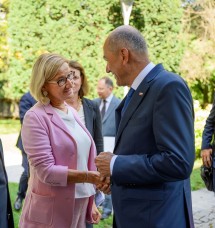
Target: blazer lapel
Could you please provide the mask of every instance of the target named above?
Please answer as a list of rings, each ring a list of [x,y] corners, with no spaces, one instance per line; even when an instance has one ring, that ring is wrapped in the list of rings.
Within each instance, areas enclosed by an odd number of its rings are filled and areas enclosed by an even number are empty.
[[[93,129],[93,125],[92,121],[93,117],[93,108],[83,97],[83,103],[84,115],[86,127],[91,134],[92,134]]]
[[[147,91],[150,87],[150,84],[159,73],[164,70],[162,64],[158,64],[151,70],[138,87],[136,91],[134,93],[130,101],[129,106],[125,111],[121,119],[121,111],[123,107],[125,101],[125,97],[119,106],[116,111],[116,126],[117,132],[115,142],[115,148],[116,148],[118,141],[130,118],[131,118],[133,114],[138,107],[139,105],[142,101],[147,93]]]
[[[68,129],[65,125],[61,118],[59,116],[54,110],[52,106],[49,103],[48,105],[44,105],[44,108],[47,114],[50,115],[50,118],[53,123],[69,135],[71,136],[71,135]]]

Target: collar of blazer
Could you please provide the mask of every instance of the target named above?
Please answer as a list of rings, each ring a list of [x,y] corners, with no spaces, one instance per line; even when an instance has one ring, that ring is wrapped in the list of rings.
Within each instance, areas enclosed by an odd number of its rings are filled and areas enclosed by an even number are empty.
[[[68,129],[65,125],[66,124],[62,124],[62,121],[58,114],[54,111],[53,107],[49,104],[45,105],[41,105],[44,107],[45,112],[49,115],[50,115],[50,120],[57,126],[72,137]],[[69,106],[65,103],[65,104],[68,108],[69,109],[71,110],[73,114],[75,119],[78,123],[85,131],[87,133],[91,140],[92,142],[92,138],[90,134],[86,128],[81,122],[76,111],[71,107]]]
[[[115,143],[115,148],[116,148],[118,140],[123,131],[127,124],[127,123],[139,105],[144,98],[146,93],[150,86],[150,84],[156,77],[160,72],[164,70],[162,64],[158,64],[152,69],[140,84],[134,93],[130,101],[131,106],[127,109],[125,111],[122,118],[121,117],[121,111],[125,101],[125,97],[119,106],[116,110],[116,127],[117,131]]]

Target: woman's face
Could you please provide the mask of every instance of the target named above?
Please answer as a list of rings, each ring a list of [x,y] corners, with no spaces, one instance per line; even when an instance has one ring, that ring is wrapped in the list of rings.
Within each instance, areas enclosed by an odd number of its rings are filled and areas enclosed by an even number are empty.
[[[74,72],[73,81],[74,85],[73,86],[73,91],[74,95],[78,95],[80,89],[82,84],[82,80],[80,71],[74,68],[70,67],[70,71]]]
[[[55,77],[50,82],[48,81],[45,83],[42,89],[42,91],[46,91],[48,94],[47,96],[50,100],[54,107],[54,104],[61,105],[59,104],[64,103],[65,100],[71,97],[72,97],[73,93],[73,88],[72,90],[73,84],[73,79],[71,80],[68,78],[74,78],[71,75],[70,77],[71,71],[67,63],[64,63],[60,68]],[[67,78],[69,79],[67,79],[65,84],[61,86],[58,85],[59,82],[66,79]]]

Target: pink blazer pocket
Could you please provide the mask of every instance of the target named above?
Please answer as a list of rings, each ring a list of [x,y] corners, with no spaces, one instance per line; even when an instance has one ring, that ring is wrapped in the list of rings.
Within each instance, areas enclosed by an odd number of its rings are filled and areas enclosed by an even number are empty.
[[[32,222],[38,223],[46,225],[51,225],[53,221],[53,217],[54,201],[54,197],[46,196],[39,195],[32,192],[31,193],[30,204],[30,208],[28,214],[28,220]]]

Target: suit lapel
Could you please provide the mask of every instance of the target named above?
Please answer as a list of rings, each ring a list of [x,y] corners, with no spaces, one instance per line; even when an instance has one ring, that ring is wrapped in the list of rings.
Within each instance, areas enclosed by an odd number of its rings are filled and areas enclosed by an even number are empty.
[[[115,100],[114,96],[113,96],[109,106],[106,112],[102,121],[102,123],[104,123],[110,114],[114,111],[115,107],[114,105],[115,101]]]
[[[91,121],[93,118],[93,109],[91,105],[83,98],[83,103],[84,115],[86,127],[89,131],[90,132],[92,133],[93,129],[92,121]]]
[[[139,105],[143,99],[149,87],[149,85],[148,84],[144,84],[144,85],[140,87],[140,85],[138,88],[134,93],[130,101],[129,106],[125,111],[122,118],[121,117],[121,111],[125,101],[125,97],[116,112],[116,121],[118,124],[118,128],[116,138],[116,143],[122,132],[126,126],[129,120],[132,116],[136,109]]]
[[[129,106],[125,111],[121,119],[121,111],[123,107],[125,101],[125,97],[119,106],[116,111],[116,126],[117,132],[115,142],[115,147],[116,149],[120,137],[128,122],[132,116],[135,111],[143,100],[147,93],[147,90],[150,88],[150,84],[159,73],[164,70],[162,64],[158,64],[152,69],[138,87],[136,91],[134,93],[132,97],[128,106]]]

